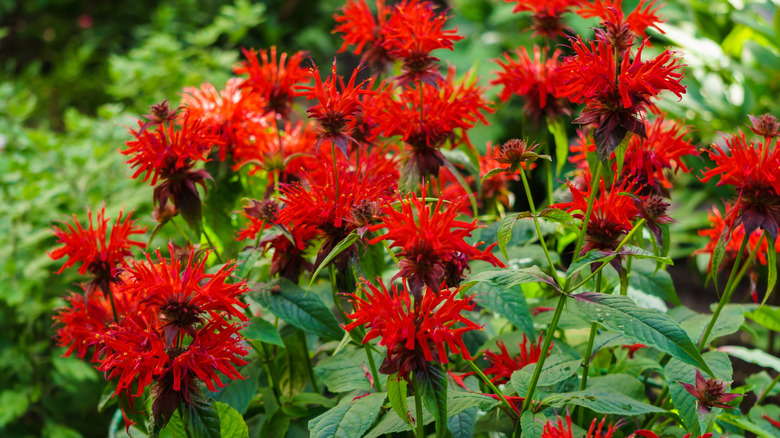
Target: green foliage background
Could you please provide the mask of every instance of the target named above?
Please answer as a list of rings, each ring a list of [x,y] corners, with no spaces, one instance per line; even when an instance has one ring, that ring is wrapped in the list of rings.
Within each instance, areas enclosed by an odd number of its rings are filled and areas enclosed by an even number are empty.
[[[104,380],[91,366],[75,358],[62,358],[63,349],[54,345],[51,315],[66,290],[74,290],[75,275],[53,275],[60,265],[45,253],[55,246],[50,226],[74,213],[85,219],[85,206],[95,211],[104,202],[111,218],[122,208],[133,211],[151,229],[151,188],[127,178],[127,168],[118,152],[127,138],[127,130],[149,106],[166,98],[176,103],[184,86],[198,86],[206,80],[221,88],[240,56],[240,47],[266,48],[275,45],[282,51],[307,50],[315,63],[329,63],[341,42],[331,34],[333,13],[341,6],[341,1],[274,0],[258,3],[242,0],[182,0],[115,2],[41,0],[33,2],[0,1],[0,249],[0,436],[104,436],[114,411],[96,412]],[[654,51],[673,44],[685,53],[687,94],[681,102],[666,103],[662,109],[694,125],[693,140],[704,146],[719,139],[718,131],[731,132],[744,127],[747,114],[775,113],[780,82],[780,15],[774,1],[689,1],[667,0],[662,12],[668,22],[666,35],[655,35]],[[532,45],[527,16],[511,14],[513,5],[497,0],[455,0],[450,4],[454,22],[466,39],[442,56],[462,71],[474,67],[486,82],[495,66],[490,61],[509,48]],[[707,223],[702,206],[725,195],[718,188],[700,185],[695,176],[704,163],[692,159],[693,173],[679,179],[690,191],[684,205],[675,205],[678,231],[691,231]],[[523,124],[520,103],[512,102],[490,117],[491,126],[477,128],[471,136],[478,145],[531,134]],[[693,232],[678,241],[671,255],[685,258],[702,242]],[[585,36],[594,23],[574,19],[574,29]],[[358,60],[343,55],[352,65]]]

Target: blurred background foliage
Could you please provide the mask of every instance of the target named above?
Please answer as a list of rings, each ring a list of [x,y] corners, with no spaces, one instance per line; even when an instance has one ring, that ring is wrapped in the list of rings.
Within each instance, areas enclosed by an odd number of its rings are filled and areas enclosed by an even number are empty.
[[[0,435],[5,437],[28,436],[67,437],[104,435],[113,412],[97,413],[95,408],[103,387],[103,379],[92,367],[74,358],[61,358],[63,350],[52,343],[51,313],[78,278],[71,274],[53,275],[61,263],[50,260],[46,252],[55,246],[50,226],[75,214],[85,221],[87,208],[95,210],[105,203],[111,218],[123,207],[152,228],[151,189],[128,178],[122,155],[117,153],[127,138],[127,130],[151,105],[165,99],[177,102],[184,86],[198,86],[206,80],[221,89],[245,47],[266,48],[274,45],[287,52],[306,50],[317,65],[329,64],[341,42],[331,34],[333,13],[343,4],[338,0],[273,0],[257,3],[246,0],[168,0],[124,2],[49,0],[24,1],[0,0],[0,272]],[[685,54],[687,95],[680,102],[668,98],[660,108],[694,127],[689,138],[702,147],[721,141],[719,131],[730,133],[745,128],[748,114],[776,113],[780,83],[780,10],[778,1],[724,0],[664,1],[665,34],[652,33],[653,51],[674,45]],[[497,0],[453,0],[447,4],[464,39],[441,57],[457,66],[459,73],[474,68],[485,83],[492,77],[493,61],[505,50],[534,44],[528,14],[511,14],[513,5]],[[704,161],[692,159],[692,175],[677,175],[684,192],[677,191],[673,213],[680,223],[673,252],[683,262],[702,242],[694,230],[706,225],[706,206],[730,194],[696,180]],[[522,103],[512,101],[490,116],[491,126],[475,128],[472,137],[476,145],[497,144],[509,138],[540,135],[522,119]],[[569,16],[572,28],[587,38],[594,23]],[[341,66],[357,65],[357,58],[339,55],[349,60]],[[637,1],[625,0],[627,9]]]

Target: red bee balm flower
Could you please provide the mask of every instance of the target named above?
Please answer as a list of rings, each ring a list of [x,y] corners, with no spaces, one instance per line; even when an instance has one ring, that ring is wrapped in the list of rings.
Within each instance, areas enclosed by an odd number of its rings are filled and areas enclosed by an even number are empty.
[[[287,118],[294,99],[296,86],[307,81],[308,77],[308,71],[301,65],[306,56],[306,52],[297,52],[288,58],[287,53],[282,52],[277,61],[277,49],[273,45],[269,51],[261,51],[259,60],[258,53],[254,49],[250,50],[242,49],[247,60],[234,68],[234,72],[239,75],[249,75],[239,87],[259,96],[266,105],[265,110],[277,113],[283,118]]]
[[[394,284],[389,291],[381,281],[378,288],[365,281],[365,299],[358,294],[351,294],[355,311],[347,317],[354,321],[344,327],[348,332],[364,324],[368,330],[362,343],[380,337],[379,345],[387,346],[388,355],[379,370],[386,374],[400,373],[406,377],[410,371],[425,370],[428,362],[436,360],[441,363],[447,363],[448,359],[445,347],[449,348],[450,352],[461,355],[470,361],[471,357],[462,340],[463,333],[482,328],[461,313],[474,309],[471,295],[459,300],[459,289],[430,290],[413,303],[409,294]]]
[[[496,375],[490,379],[495,384],[505,383],[509,380],[513,372],[521,369],[530,364],[537,363],[541,356],[542,338],[541,333],[537,342],[529,344],[526,336],[524,333],[522,343],[519,344],[520,348],[520,355],[514,357],[510,356],[506,347],[502,341],[497,341],[497,346],[501,349],[501,354],[497,354],[490,351],[485,351],[485,356],[491,364],[491,365],[483,371],[487,375]],[[548,352],[552,350],[552,343]]]
[[[443,81],[443,77],[436,70],[436,64],[440,59],[429,55],[431,51],[443,48],[453,50],[453,42],[465,38],[456,34],[457,30],[442,30],[448,16],[434,12],[435,6],[433,2],[416,0],[404,0],[392,9],[392,13],[386,24],[382,29],[384,40],[383,46],[389,53],[391,57],[403,60],[404,74],[398,78],[399,85],[420,81],[434,86],[436,82]]]
[[[495,266],[505,266],[490,252],[496,243],[490,245],[482,251],[464,240],[478,227],[477,221],[467,222],[456,219],[462,205],[468,198],[463,197],[445,206],[441,198],[433,209],[413,194],[401,202],[401,211],[387,210],[384,223],[371,226],[370,230],[387,229],[386,233],[371,240],[371,245],[383,240],[392,240],[391,247],[400,247],[399,256],[403,258],[399,263],[400,272],[393,278],[402,277],[408,281],[410,291],[418,299],[424,284],[433,290],[438,290],[442,282],[446,280],[448,286],[455,287],[460,281],[464,270],[469,268],[465,261],[475,259],[487,261]]]
[[[97,222],[93,222],[92,212],[88,210],[89,228],[84,229],[74,214],[74,226],[67,223],[67,231],[55,226],[53,232],[63,246],[47,253],[52,259],[57,260],[67,256],[68,260],[63,265],[57,273],[61,274],[65,269],[80,263],[79,274],[83,275],[88,272],[94,276],[93,285],[100,287],[104,293],[109,293],[108,285],[115,280],[115,270],[131,253],[130,249],[134,246],[141,248],[146,247],[143,242],[131,240],[132,234],[144,234],[147,227],[137,227],[132,219],[132,212],[122,221],[122,210],[109,233],[107,226],[111,218],[105,218],[105,207],[102,207],[97,216]]]
[[[747,143],[743,132],[725,140],[729,149],[728,153],[716,147],[711,148],[709,152],[710,158],[715,161],[716,167],[706,170],[700,179],[705,182],[717,176],[720,180],[717,185],[733,185],[737,191],[738,197],[735,208],[731,210],[737,216],[734,225],[743,224],[747,233],[751,233],[758,228],[767,231],[773,240],[777,238],[778,222],[780,222],[780,148],[776,143],[772,149],[768,143],[758,145],[753,142]]]
[[[386,7],[384,0],[376,0],[376,18],[369,8],[365,0],[348,0],[342,10],[342,15],[334,14],[334,19],[338,24],[331,33],[342,33],[344,42],[337,52],[344,52],[350,44],[355,46],[352,52],[359,55],[366,49],[363,58],[378,70],[382,70],[391,59],[383,45],[384,41],[382,30],[390,13],[390,8]]]
[[[570,29],[565,26],[562,19],[562,15],[571,11],[571,8],[582,4],[584,0],[547,0],[543,1],[525,0],[504,0],[508,3],[518,3],[513,10],[513,13],[528,11],[532,13],[531,18],[534,35],[542,36],[553,40],[558,36],[566,36],[566,31]]]
[[[700,413],[709,413],[712,407],[717,407],[731,409],[734,407],[725,404],[743,395],[740,394],[726,393],[726,388],[732,382],[727,382],[713,378],[705,379],[697,368],[695,371],[695,385],[682,382],[678,382],[692,395],[698,399],[698,409]]]
[[[567,412],[566,419],[566,425],[564,425],[560,416],[557,419],[557,424],[552,421],[548,421],[545,425],[541,437],[544,438],[573,438],[571,419]],[[583,438],[611,438],[618,428],[611,423],[604,428],[606,416],[600,422],[594,417],[586,434]]]

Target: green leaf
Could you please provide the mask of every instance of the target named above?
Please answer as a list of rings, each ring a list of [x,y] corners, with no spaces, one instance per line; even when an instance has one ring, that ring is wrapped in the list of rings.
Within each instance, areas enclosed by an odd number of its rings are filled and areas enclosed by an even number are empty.
[[[777,280],[777,255],[773,245],[769,245],[769,249],[767,252],[768,257],[767,258],[767,289],[764,297],[762,301],[762,306],[765,304],[770,295],[773,291]],[[765,231],[766,240],[769,242],[773,241],[770,236],[768,231]]]
[[[348,235],[334,247],[326,257],[321,262],[312,275],[307,287],[307,291],[309,290],[316,279],[321,270],[325,267],[337,256],[349,248],[361,238],[354,231]]]
[[[629,297],[611,295],[595,292],[585,292],[572,295],[576,300],[577,308],[583,317],[599,324],[607,329],[624,335],[640,343],[654,347],[684,362],[698,367],[710,374],[712,373],[686,332],[670,317],[657,311],[638,307]]]
[[[238,274],[238,278],[248,279],[250,274],[256,263],[260,258],[264,252],[256,248],[252,248],[244,251],[239,255],[238,264],[240,266]]]
[[[617,255],[613,252],[608,252],[600,250],[591,250],[582,257],[573,262],[569,267],[566,274],[567,279],[573,278],[577,274],[586,267],[597,262],[606,263],[612,260]]]
[[[591,388],[581,391],[551,396],[547,401],[551,406],[558,408],[568,405],[572,405],[581,406],[590,409],[599,414],[609,414],[625,416],[633,416],[651,413],[665,413],[667,411],[658,407],[638,401],[632,398],[618,392],[601,388]]]
[[[399,418],[408,424],[411,425],[407,403],[407,381],[396,373],[387,379],[387,393],[390,404],[394,411],[398,414]]]
[[[569,149],[569,145],[564,125],[561,119],[558,118],[548,119],[547,125],[549,132],[553,135],[555,143],[556,159],[556,175],[559,176],[567,160]]]
[[[368,377],[370,374],[368,367],[366,354],[364,348],[343,353],[323,359],[314,368],[315,373],[329,390],[334,393],[339,393],[357,390],[365,392],[371,391],[371,384]],[[382,355],[372,351],[376,363],[381,363]],[[380,374],[380,383],[385,384],[386,375]]]
[[[329,398],[317,393],[299,393],[292,398],[291,403],[294,405],[305,407],[312,406],[320,406],[328,408],[333,408],[336,404],[336,400]]]
[[[5,390],[0,393],[0,428],[10,423],[25,413],[29,404],[29,399],[26,393],[13,390]]]
[[[476,196],[472,196],[472,191],[470,186],[458,169],[456,169],[450,160],[453,158],[453,153],[461,151],[442,149],[439,150],[448,158],[444,160],[444,165],[456,179],[468,195],[475,218],[478,214],[478,208],[476,198]],[[478,176],[478,171],[472,173],[473,175]]]
[[[481,178],[481,182],[483,182],[487,179],[493,176],[502,172],[504,172],[504,168],[494,168],[489,171]]]
[[[372,426],[380,412],[386,393],[374,393],[361,397],[346,397],[341,400],[338,405],[319,416],[309,421],[309,428],[312,438],[348,438],[361,437]]]
[[[702,427],[697,409],[697,399],[685,390],[679,382],[694,384],[695,378],[695,368],[674,358],[664,367],[664,373],[671,397],[685,428],[695,436],[701,435],[702,429],[707,430],[709,422],[715,418],[702,418],[705,423]],[[702,356],[715,372],[715,377],[724,380],[730,380],[732,372],[730,360],[725,353],[717,352],[707,352]]]
[[[190,403],[186,403],[182,405],[182,418],[188,438],[220,438],[221,432],[220,417],[217,409],[216,402],[212,399],[206,399],[201,395],[193,395]]]
[[[752,391],[756,396],[756,398],[760,398],[767,389],[773,380],[773,378],[764,369],[761,372],[750,375],[745,381],[746,385],[752,387]],[[774,385],[767,396],[773,397],[780,393],[780,386]]]
[[[447,430],[446,426],[447,412],[447,375],[443,368],[432,361],[424,372],[417,372],[416,376],[420,391],[422,392],[423,402],[428,411],[433,415],[435,422],[437,438],[445,438]]]
[[[776,438],[777,433],[774,429],[770,431],[749,420],[742,415],[737,416],[729,413],[722,413],[718,415],[718,419],[725,422],[738,427],[746,431],[752,432],[752,433],[761,438]]]
[[[343,332],[331,310],[326,306],[321,298],[315,293],[308,294],[302,289],[287,279],[281,278],[260,285],[258,289],[252,292],[252,297],[269,309],[275,315],[284,321],[304,331],[321,337],[328,340],[341,340]]]
[[[471,407],[467,408],[461,412],[449,417],[447,420],[447,427],[454,438],[470,438],[473,436],[479,410],[475,405]]]
[[[763,434],[756,431],[752,431],[762,438],[776,438],[776,433],[772,433],[772,431],[777,431],[776,427],[763,417],[763,414],[772,419],[780,418],[780,408],[776,405],[767,404],[769,405],[754,406],[751,408],[747,416],[750,421],[758,426],[763,432]],[[768,434],[767,431],[771,431]]]
[[[537,385],[538,387],[550,386],[563,381],[572,376],[575,375],[581,364],[581,360],[578,359],[574,360],[567,356],[559,355],[551,355],[545,361]],[[518,395],[524,397],[527,395],[528,385],[538,364],[534,363],[512,373],[510,382]]]
[[[259,341],[283,347],[285,346],[278,331],[274,325],[260,317],[252,317],[248,326],[241,330],[241,332],[246,339],[249,340]]]
[[[731,229],[726,228],[721,235],[713,251],[710,270],[710,275],[713,279],[714,282],[717,282],[717,278],[715,274],[719,271],[719,268],[725,254],[726,243],[728,240],[728,233]]]
[[[481,306],[503,317],[521,330],[531,339],[535,338],[533,318],[527,303],[525,296],[522,291],[517,288],[509,288],[505,286],[500,287],[491,282],[480,282],[473,287],[472,291],[477,293],[477,299],[481,301]]]
[[[744,314],[745,316],[764,327],[773,331],[780,332],[780,307],[772,306],[763,306],[755,310]]]
[[[709,336],[709,343],[721,337],[730,335],[739,331],[740,327],[744,324],[744,308],[740,305],[729,304],[724,306],[716,324]],[[690,338],[696,340],[700,340],[711,320],[713,314],[704,314],[694,313],[680,322],[680,326],[688,333]]]
[[[216,402],[219,417],[221,438],[248,438],[249,435],[247,426],[242,416],[238,411],[227,404],[219,402]]]
[[[543,413],[535,413],[531,410],[527,410],[522,414],[520,421],[521,421],[522,433],[521,438],[541,438],[545,424],[548,421]]]
[[[739,346],[724,346],[722,347],[718,347],[717,350],[750,363],[776,370],[780,370],[780,359],[761,350],[757,349],[749,349]]]
[[[494,271],[484,271],[474,275],[465,282],[464,285],[474,284],[481,281],[489,281],[500,287],[507,288],[522,284],[542,282],[554,287],[557,291],[557,286],[554,280],[537,266],[532,266],[527,268],[511,269],[505,269]]]
[[[514,225],[518,218],[518,215],[507,215],[501,219],[498,227],[497,236],[497,240],[498,246],[501,252],[505,259],[508,259],[508,256],[506,248],[508,243],[511,239]]]
[[[673,282],[669,273],[664,270],[657,270],[655,264],[651,262],[643,260],[637,260],[632,263],[629,279],[629,284],[636,289],[651,295],[655,296],[679,306],[681,304],[675,290]]]
[[[245,414],[250,403],[255,397],[258,387],[258,378],[262,368],[262,362],[258,357],[239,370],[240,374],[246,378],[232,380],[223,388],[219,392],[212,394],[216,401],[229,405],[241,415]]]
[[[289,429],[291,420],[289,416],[280,410],[275,412],[269,417],[267,417],[261,429],[260,436],[264,438],[285,438]]]
[[[163,430],[169,432],[173,438],[187,438],[187,433],[185,427],[181,418],[181,409],[177,409],[173,414],[170,419],[168,423]]]
[[[537,215],[541,218],[554,221],[559,223],[567,227],[572,227],[575,223],[573,216],[567,212],[563,210],[552,208],[545,208]]]

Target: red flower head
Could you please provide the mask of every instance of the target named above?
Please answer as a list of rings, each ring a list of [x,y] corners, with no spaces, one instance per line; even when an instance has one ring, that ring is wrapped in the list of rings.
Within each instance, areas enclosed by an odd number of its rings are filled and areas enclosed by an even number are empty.
[[[253,199],[249,199],[240,214],[250,221],[245,228],[239,231],[236,240],[255,239],[257,234],[268,228],[270,228],[276,224],[279,206],[274,200],[268,200],[260,201]]]
[[[525,0],[504,0],[508,3],[518,3],[513,10],[513,13],[528,11],[532,13],[531,18],[534,35],[542,36],[553,40],[558,36],[565,36],[567,30],[571,30],[564,23],[562,18],[563,14],[570,12],[572,7],[580,6],[584,0],[547,0],[543,1]]]
[[[331,33],[342,33],[344,42],[337,52],[344,52],[351,45],[355,46],[351,53],[359,55],[363,52],[363,60],[367,62],[377,70],[381,71],[392,60],[383,45],[384,41],[382,30],[390,13],[390,8],[386,7],[384,0],[376,0],[376,17],[364,0],[348,0],[341,11],[342,15],[334,14],[334,19],[338,24]]]
[[[170,260],[163,258],[158,250],[156,263],[148,254],[145,261],[132,262],[127,271],[135,278],[134,282],[125,284],[120,287],[124,293],[138,297],[146,304],[159,312],[167,346],[171,344],[181,332],[194,337],[196,325],[202,323],[205,315],[216,318],[224,314],[246,321],[247,317],[238,309],[248,307],[237,299],[246,291],[246,284],[242,281],[232,284],[226,282],[235,269],[235,265],[225,265],[213,274],[205,274],[205,259],[199,262],[196,257],[195,247],[191,249],[182,270],[182,262],[176,257],[173,245],[169,243]]]
[[[557,424],[552,421],[548,421],[545,425],[542,434],[542,438],[573,438],[571,419],[567,412],[566,419],[566,425],[564,425],[560,416],[557,419]],[[606,418],[605,416],[599,423],[595,417],[592,421],[587,433],[583,438],[611,438],[617,429],[617,425],[610,424],[604,429]]]
[[[550,57],[545,60],[547,54],[534,45],[534,60],[531,59],[525,47],[515,50],[518,60],[513,59],[508,52],[504,54],[504,59],[498,59],[494,61],[502,68],[497,72],[497,78],[490,82],[494,85],[503,85],[503,90],[498,96],[501,101],[506,101],[513,95],[525,97],[526,103],[524,111],[536,121],[544,114],[550,119],[570,113],[565,101],[559,97],[555,87],[557,70],[559,62],[560,50],[555,50]]]
[[[295,94],[295,87],[307,81],[309,77],[306,69],[301,65],[306,56],[306,52],[297,52],[288,58],[287,53],[282,52],[278,60],[276,47],[272,46],[269,52],[261,51],[259,60],[255,49],[250,50],[242,49],[247,60],[234,68],[234,72],[239,75],[249,75],[241,85],[241,89],[247,89],[251,93],[257,94],[265,105],[265,112],[274,112],[278,114],[284,119],[288,118]]]
[[[457,30],[443,30],[444,25],[449,17],[434,11],[435,7],[434,3],[423,0],[404,0],[393,7],[391,15],[386,24],[382,29],[382,35],[384,39],[383,46],[393,58],[403,60],[403,74],[397,78],[399,86],[420,81],[432,85],[444,79],[436,69],[439,59],[429,55],[434,50],[445,48],[453,51],[453,43],[464,38],[456,34]]]
[[[623,52],[633,46],[634,34],[644,39],[648,38],[645,32],[651,26],[661,33],[666,33],[658,26],[662,21],[658,13],[661,6],[656,6],[655,0],[641,0],[635,9],[626,17],[622,10],[622,0],[594,0],[590,2],[584,2],[577,12],[582,18],[598,17],[602,19],[602,24],[606,29],[596,29],[596,38],[601,42],[609,44]]]
[[[378,129],[386,138],[399,135],[410,150],[410,156],[405,167],[422,175],[437,175],[439,168],[445,161],[439,150],[448,140],[454,147],[461,142],[470,145],[466,131],[480,122],[487,124],[483,114],[493,112],[483,94],[484,90],[476,84],[476,78],[472,75],[466,75],[460,84],[455,85],[455,68],[450,66],[446,83],[435,86],[427,84],[422,84],[422,90],[404,88],[396,100],[389,95],[382,95],[379,104],[385,109],[385,115],[376,121],[379,125]]]
[[[480,198],[484,200],[492,200],[506,206],[510,206],[510,198],[513,202],[514,196],[509,187],[513,181],[519,181],[518,169],[511,169],[515,167],[532,168],[536,166],[530,157],[520,158],[524,152],[520,152],[516,157],[512,155],[521,149],[533,151],[534,145],[527,149],[523,140],[513,139],[501,146],[492,147],[488,145],[486,155],[479,156],[480,174],[483,178],[490,172],[504,165],[510,164],[500,172],[494,174],[483,180],[480,185]],[[511,148],[517,146],[516,150]]]
[[[442,199],[432,208],[414,194],[402,201],[400,211],[388,209],[384,223],[372,226],[369,230],[387,229],[386,233],[371,240],[371,245],[383,240],[392,240],[391,247],[402,248],[398,255],[402,259],[399,263],[400,272],[393,278],[403,277],[408,283],[410,292],[418,299],[425,284],[435,292],[444,280],[450,288],[457,286],[462,278],[463,271],[468,268],[467,260],[484,260],[494,265],[503,267],[503,263],[490,253],[495,243],[481,251],[464,240],[478,227],[477,221],[469,222],[456,220],[462,205],[468,198],[463,197],[451,204],[444,205]]]
[[[411,371],[426,371],[429,362],[448,363],[446,347],[452,353],[461,355],[466,359],[472,359],[462,340],[463,333],[482,328],[461,313],[474,309],[472,297],[458,298],[459,289],[430,290],[413,303],[409,294],[394,284],[389,291],[381,281],[378,288],[365,281],[365,299],[358,294],[351,294],[355,312],[346,316],[353,321],[344,327],[348,332],[359,326],[365,326],[368,330],[362,343],[380,337],[379,345],[387,346],[387,355],[379,371],[385,374],[399,373],[407,377]]]
[[[302,269],[312,270],[313,265],[305,258],[305,250],[308,249],[309,242],[317,236],[317,229],[311,226],[303,225],[289,229],[293,240],[282,234],[271,237],[260,242],[260,245],[266,252],[269,248],[274,250],[271,263],[270,272],[270,276],[278,275],[297,283],[301,273]]]
[[[342,150],[345,156],[348,156],[348,145],[350,141],[357,143],[352,134],[356,127],[357,116],[362,110],[361,95],[370,95],[376,93],[367,88],[372,83],[370,79],[355,85],[358,69],[354,70],[349,81],[345,86],[343,81],[336,73],[336,62],[334,58],[331,75],[323,84],[318,68],[314,66],[309,72],[315,82],[314,86],[300,86],[298,95],[304,96],[309,100],[316,99],[319,103],[307,110],[309,117],[317,120],[320,124],[320,136],[315,146],[316,150],[323,141],[331,141]]]
[[[485,356],[491,365],[483,371],[487,375],[495,375],[490,380],[495,384],[506,383],[510,378],[513,372],[521,369],[530,364],[537,363],[542,354],[542,334],[536,343],[531,342],[530,345],[524,333],[523,340],[519,345],[520,349],[520,354],[514,357],[509,354],[505,344],[501,341],[497,341],[497,346],[501,349],[501,354],[494,353],[490,351],[485,351]],[[552,343],[548,352],[552,350]]]
[[[712,407],[717,407],[731,409],[734,408],[726,404],[738,397],[742,397],[742,394],[726,393],[726,389],[731,382],[727,382],[713,378],[705,379],[701,374],[697,368],[695,371],[695,385],[682,382],[678,382],[692,395],[698,399],[698,411],[701,413],[709,413]]]
[[[765,137],[766,140],[780,136],[780,122],[775,116],[768,114],[764,114],[758,117],[751,115],[748,116],[751,122],[751,126],[748,127],[757,135]]]
[[[647,137],[644,122],[638,118],[645,109],[652,104],[651,99],[656,97],[664,90],[672,91],[680,99],[686,88],[681,84],[682,76],[680,60],[673,52],[666,50],[653,59],[645,62],[641,61],[641,54],[645,44],[641,45],[633,58],[626,52],[616,70],[614,52],[610,46],[602,42],[592,42],[588,45],[579,39],[573,41],[572,48],[577,55],[565,59],[560,68],[558,77],[561,82],[558,89],[562,96],[567,97],[574,103],[585,103],[586,106],[575,122],[582,125],[595,124],[594,138],[601,160],[606,161],[628,132],[632,132],[642,137]]]
[[[747,143],[741,131],[736,135],[726,139],[726,144],[729,149],[728,153],[717,147],[710,148],[709,157],[716,162],[716,167],[706,170],[701,178],[705,183],[717,175],[720,179],[718,186],[726,184],[734,186],[738,195],[735,208],[730,211],[736,216],[730,220],[734,225],[743,224],[747,233],[751,233],[758,228],[767,231],[774,241],[777,237],[778,222],[780,222],[780,147],[776,145],[770,149],[769,143],[758,145],[753,142]]]
[[[102,207],[97,216],[97,222],[93,222],[92,212],[88,209],[89,229],[84,229],[74,214],[74,225],[67,224],[67,231],[54,225],[53,232],[63,246],[47,253],[52,259],[57,260],[67,256],[68,260],[63,265],[57,273],[61,274],[65,269],[80,263],[79,274],[83,275],[88,272],[95,277],[90,285],[98,287],[106,294],[110,293],[109,284],[116,281],[116,270],[131,253],[130,249],[134,246],[145,248],[145,243],[131,239],[132,234],[144,234],[147,228],[135,226],[136,221],[132,219],[132,212],[122,221],[122,210],[109,233],[108,224],[111,218],[105,218],[105,207]]]
[[[603,180],[600,181],[601,189],[593,205],[592,213],[586,231],[586,244],[582,249],[582,254],[594,249],[603,250],[614,250],[620,242],[623,236],[629,232],[633,226],[631,221],[638,216],[638,212],[634,204],[632,196],[626,193],[631,189],[624,186],[617,187],[613,186],[607,192]],[[563,209],[569,212],[574,212],[573,217],[584,218],[588,203],[593,191],[591,187],[587,187],[587,191],[583,192],[570,184],[570,189],[574,200],[570,202],[556,204],[549,207]]]

